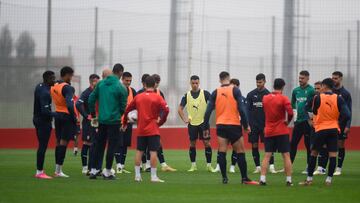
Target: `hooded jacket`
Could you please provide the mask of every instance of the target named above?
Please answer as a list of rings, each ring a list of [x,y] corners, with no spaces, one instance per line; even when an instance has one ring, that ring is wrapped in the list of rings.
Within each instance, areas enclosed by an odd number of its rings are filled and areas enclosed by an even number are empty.
[[[99,113],[98,120],[99,124],[108,124],[106,125],[120,124],[120,120],[125,110],[127,102],[128,93],[124,86],[120,83],[118,77],[111,75],[100,81],[96,86],[93,92],[90,94],[88,103],[89,105],[89,110],[92,115],[96,114],[95,113],[95,103],[98,102]]]

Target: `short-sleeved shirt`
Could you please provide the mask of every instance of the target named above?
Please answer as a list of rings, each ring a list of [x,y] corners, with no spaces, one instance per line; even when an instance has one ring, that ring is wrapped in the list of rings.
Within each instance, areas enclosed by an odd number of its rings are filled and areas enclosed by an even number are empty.
[[[265,137],[270,137],[284,135],[289,134],[289,130],[287,125],[285,124],[286,118],[286,112],[288,115],[288,122],[291,121],[292,117],[293,117],[293,113],[289,99],[284,95],[280,93],[274,92],[263,97],[263,106],[265,114]]]

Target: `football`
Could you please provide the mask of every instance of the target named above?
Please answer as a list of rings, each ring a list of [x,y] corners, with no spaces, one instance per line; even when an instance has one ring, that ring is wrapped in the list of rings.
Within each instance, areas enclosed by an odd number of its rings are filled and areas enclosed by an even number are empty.
[[[129,112],[128,117],[129,123],[136,123],[137,122],[138,114],[137,110],[132,110],[134,111]]]

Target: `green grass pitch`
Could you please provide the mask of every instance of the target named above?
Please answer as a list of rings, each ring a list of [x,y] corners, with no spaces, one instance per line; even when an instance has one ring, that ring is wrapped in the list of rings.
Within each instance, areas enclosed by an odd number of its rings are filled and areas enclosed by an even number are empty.
[[[175,150],[165,150],[165,157],[168,164],[178,169],[178,172],[169,173],[159,172],[159,176],[167,182],[160,184],[149,183],[149,173],[143,173],[143,183],[134,182],[134,174],[118,174],[116,181],[104,181],[101,177],[97,180],[90,180],[85,176],[81,174],[81,166],[80,155],[76,157],[68,150],[63,171],[72,177],[65,179],[39,180],[33,177],[35,170],[35,150],[0,150],[0,203],[25,202],[77,203],[138,202],[155,203],[164,202],[174,203],[205,202],[240,202],[249,203],[254,202],[273,203],[292,203],[299,202],[332,203],[360,202],[360,152],[347,152],[342,176],[334,177],[333,185],[329,187],[324,185],[325,176],[315,176],[314,185],[306,187],[296,185],[306,177],[300,173],[305,167],[305,159],[303,151],[299,153],[295,162],[293,180],[294,186],[290,188],[285,186],[285,178],[284,174],[267,175],[268,186],[264,187],[247,185],[241,185],[238,167],[236,174],[229,174],[229,184],[224,186],[221,182],[221,175],[210,173],[205,171],[204,151],[198,150],[197,155],[198,171],[193,173],[186,172],[190,165],[187,151]],[[54,168],[54,153],[51,149],[47,154],[45,168],[48,174],[52,175]],[[251,173],[254,167],[250,152],[247,152],[249,178],[259,180],[259,175]],[[127,169],[133,170],[134,151],[130,151],[127,160]],[[282,161],[278,153],[275,160],[276,168],[282,168]],[[230,162],[230,153],[228,153],[228,166]],[[215,152],[212,159],[215,164]]]

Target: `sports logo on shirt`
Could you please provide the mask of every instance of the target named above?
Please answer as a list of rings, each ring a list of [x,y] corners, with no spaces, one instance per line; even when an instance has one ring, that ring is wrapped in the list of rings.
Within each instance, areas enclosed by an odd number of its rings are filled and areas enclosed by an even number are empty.
[[[198,105],[199,107],[199,103],[197,106],[193,105],[192,107],[198,111],[199,110]]]
[[[331,110],[332,109],[332,105],[328,102],[325,102],[326,106],[327,104]]]
[[[253,106],[257,107],[258,108],[263,108],[263,103],[261,102],[253,102]]]
[[[228,97],[227,94],[223,93],[221,93],[221,96],[223,96],[227,98]]]

